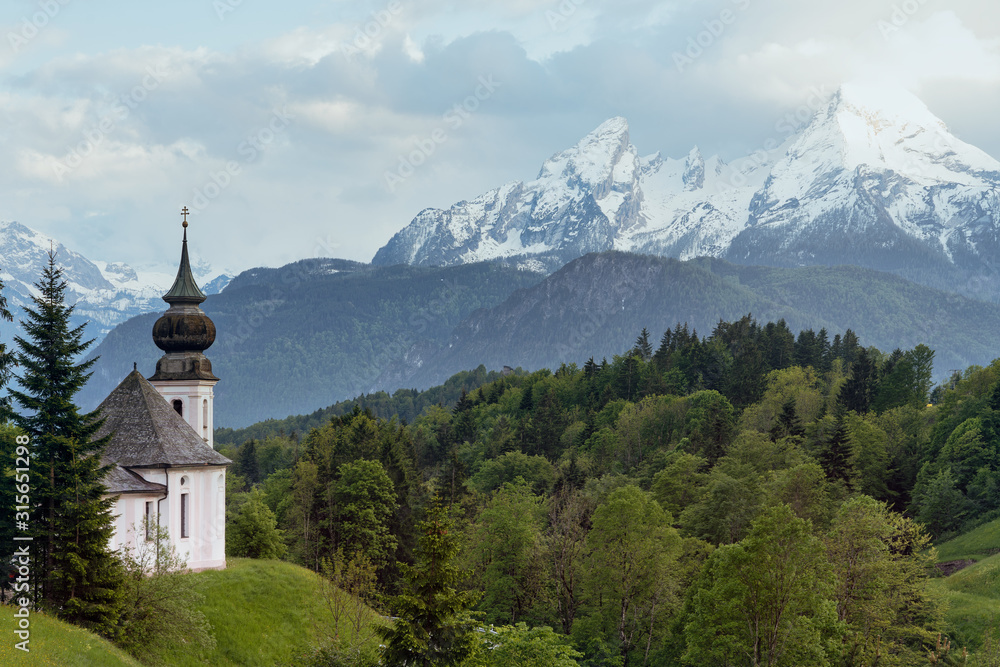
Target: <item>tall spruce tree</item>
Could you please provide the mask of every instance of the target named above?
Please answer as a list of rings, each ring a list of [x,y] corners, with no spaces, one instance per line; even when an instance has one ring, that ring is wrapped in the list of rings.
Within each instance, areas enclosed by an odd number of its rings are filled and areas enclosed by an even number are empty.
[[[386,645],[382,658],[388,667],[424,667],[458,665],[472,653],[477,642],[474,631],[476,623],[468,609],[481,597],[479,592],[461,590],[464,573],[453,564],[459,552],[458,537],[452,530],[446,512],[438,502],[429,510],[427,520],[420,523],[415,566],[404,566],[405,592],[392,600],[391,607],[397,617],[392,625],[379,627],[376,631]]]
[[[33,298],[34,308],[26,308],[25,337],[15,337],[18,350],[16,359],[23,372],[18,380],[22,390],[10,392],[21,409],[13,420],[30,437],[32,456],[32,500],[35,506],[31,514],[36,578],[35,601],[54,610],[61,618],[111,636],[121,611],[124,575],[120,561],[107,547],[113,530],[112,498],[103,498],[107,491],[102,482],[110,467],[101,464],[100,458],[109,438],[93,439],[101,423],[96,412],[82,414],[72,400],[88,379],[93,360],[76,364],[76,360],[94,341],[83,341],[84,324],[71,329],[70,320],[74,308],[65,304],[66,283],[52,251],[36,287],[41,295]]]
[[[0,504],[9,510],[15,505],[15,479],[14,475],[16,442],[16,430],[8,424],[10,416],[10,398],[4,395],[4,390],[10,380],[15,362],[14,355],[4,344],[0,342]],[[15,551],[13,539],[16,533],[16,527],[13,521],[7,520],[0,525],[0,553],[11,554]],[[3,293],[3,283],[0,279],[0,323],[11,323],[13,319]],[[6,571],[0,574],[6,578]]]
[[[16,360],[13,352],[7,349],[6,345],[0,341],[0,425],[10,418],[10,397],[1,394],[10,380]],[[12,323],[13,318],[8,308],[7,300],[3,293],[4,284],[0,279],[0,322]]]

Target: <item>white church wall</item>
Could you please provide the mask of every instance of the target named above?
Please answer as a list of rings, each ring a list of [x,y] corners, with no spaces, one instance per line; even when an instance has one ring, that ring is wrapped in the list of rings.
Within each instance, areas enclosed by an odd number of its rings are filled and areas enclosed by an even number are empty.
[[[151,383],[170,405],[174,407],[174,401],[180,401],[182,410],[181,416],[192,428],[209,446],[214,448],[214,426],[213,409],[215,381],[193,380],[180,382],[175,380],[165,381],[152,380]]]
[[[186,560],[188,568],[195,570],[225,568],[225,515],[224,508],[225,468],[217,466],[192,468],[171,468],[168,474],[168,500],[163,504],[168,506],[168,515],[162,519],[168,529],[171,540],[180,556]],[[187,495],[187,513],[182,512],[182,504]],[[186,517],[188,530],[185,537],[182,522]],[[219,491],[220,483],[222,488],[221,495]]]

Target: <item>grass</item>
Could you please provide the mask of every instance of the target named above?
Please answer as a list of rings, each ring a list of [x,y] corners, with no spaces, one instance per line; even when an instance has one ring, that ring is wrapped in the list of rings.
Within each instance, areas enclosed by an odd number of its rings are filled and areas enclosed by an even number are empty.
[[[190,575],[197,578],[199,591],[206,597],[201,607],[209,621],[217,644],[213,651],[194,652],[181,646],[161,656],[163,664],[182,666],[271,666],[285,664],[298,664],[309,649],[325,640],[331,621],[330,612],[321,591],[321,578],[309,570],[286,562],[229,558],[227,570],[208,571]],[[372,622],[377,618],[372,611]]]
[[[332,620],[321,586],[322,579],[310,570],[285,562],[229,558],[227,569],[191,574],[205,598],[200,608],[209,620],[216,642],[215,650],[195,652],[189,647],[178,647],[159,656],[155,664],[177,666],[255,666],[298,665],[311,648],[326,641]],[[84,630],[41,614],[31,615],[31,651],[28,655],[14,648],[14,607],[0,606],[3,620],[0,624],[0,666],[47,665],[62,667],[144,667],[108,641]],[[377,622],[378,616],[370,611],[368,623]]]
[[[980,560],[1000,553],[1000,519],[982,525],[967,533],[946,542],[937,545],[938,557],[938,562],[944,562],[963,559]]]
[[[83,667],[141,667],[140,663],[133,659],[109,642],[87,631],[43,614],[31,614],[30,619],[30,654],[14,648],[15,641],[21,641],[13,636],[15,607],[0,606],[0,636],[0,665],[13,667],[26,666]]]
[[[945,599],[948,604],[946,619],[949,626],[953,646],[965,646],[973,650],[979,649],[984,632],[989,628],[996,629],[1000,618],[1000,555],[986,558],[948,577],[930,581],[931,589]]]

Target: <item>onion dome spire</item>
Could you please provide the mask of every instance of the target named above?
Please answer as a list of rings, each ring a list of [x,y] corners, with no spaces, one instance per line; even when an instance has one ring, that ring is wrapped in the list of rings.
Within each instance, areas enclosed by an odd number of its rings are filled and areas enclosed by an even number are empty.
[[[188,225],[187,216],[190,212],[186,206],[182,209],[183,221],[182,225],[184,229],[180,263],[177,275],[171,289],[161,298],[169,304],[184,303],[199,304],[205,301],[207,297],[200,289],[196,283],[192,274],[189,260],[186,234]]]
[[[173,286],[162,298],[171,306],[154,324],[152,333],[154,343],[166,353],[157,364],[157,372],[150,380],[185,380],[194,379],[217,380],[212,371],[211,363],[203,353],[214,343],[216,335],[215,325],[199,306],[207,298],[197,285],[192,274],[188,254],[186,233],[188,210],[185,206],[182,210],[184,232],[180,265]]]

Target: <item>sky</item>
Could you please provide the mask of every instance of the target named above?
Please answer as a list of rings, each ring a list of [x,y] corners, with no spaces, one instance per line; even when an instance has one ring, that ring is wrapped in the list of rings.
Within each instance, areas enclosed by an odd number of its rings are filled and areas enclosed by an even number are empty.
[[[842,82],[862,79],[912,90],[962,139],[1000,159],[1000,3],[984,0],[843,0],[833,3],[804,0],[446,0],[173,0],[169,3],[111,0],[6,0],[0,9],[0,220],[15,220],[50,235],[92,259],[128,262],[137,268],[170,271],[176,260],[181,206],[191,207],[190,240],[194,259],[234,271],[325,255],[366,261],[425,207],[445,208],[510,181],[533,179],[545,159],[569,147],[609,117],[625,116],[639,153],[683,157],[697,144],[703,153],[735,161],[802,124]]]

